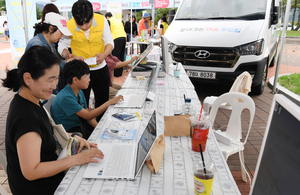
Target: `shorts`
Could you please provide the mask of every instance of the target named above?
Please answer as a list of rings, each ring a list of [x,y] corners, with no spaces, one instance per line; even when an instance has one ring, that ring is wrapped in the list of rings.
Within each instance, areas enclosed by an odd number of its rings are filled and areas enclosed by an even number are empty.
[[[9,35],[9,31],[5,31],[5,35]]]

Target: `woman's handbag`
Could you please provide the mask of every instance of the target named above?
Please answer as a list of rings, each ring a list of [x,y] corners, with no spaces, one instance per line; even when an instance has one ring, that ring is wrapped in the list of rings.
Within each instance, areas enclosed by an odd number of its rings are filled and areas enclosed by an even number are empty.
[[[66,131],[62,125],[63,124],[56,125],[51,116],[45,107],[43,107],[48,116],[50,122],[53,127],[53,134],[56,141],[56,154],[59,156],[62,150],[66,145],[68,143],[69,137]]]

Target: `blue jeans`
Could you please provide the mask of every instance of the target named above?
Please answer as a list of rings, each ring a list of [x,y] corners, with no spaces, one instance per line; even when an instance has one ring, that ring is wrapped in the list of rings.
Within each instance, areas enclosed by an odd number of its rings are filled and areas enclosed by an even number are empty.
[[[127,38],[127,42],[130,42],[131,40],[131,34],[130,33],[126,33]],[[130,54],[133,54],[134,52],[133,48],[133,44],[131,44],[130,50]],[[126,60],[127,51],[127,47],[125,50],[125,55],[124,59]],[[134,37],[133,34],[132,37]]]

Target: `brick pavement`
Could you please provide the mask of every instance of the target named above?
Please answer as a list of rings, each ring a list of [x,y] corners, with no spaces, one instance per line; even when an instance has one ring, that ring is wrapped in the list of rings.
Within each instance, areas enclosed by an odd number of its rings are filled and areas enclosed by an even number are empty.
[[[270,89],[266,86],[263,94],[258,96],[251,96],[255,102],[256,108],[255,117],[248,140],[244,150],[245,158],[245,163],[247,168],[251,171],[251,175],[254,175],[255,168],[263,137],[273,96]],[[0,149],[5,155],[5,126],[8,108],[11,100],[13,97],[14,93],[9,91],[1,86],[0,89]],[[237,154],[236,154],[229,157],[227,162],[242,195],[249,194],[249,184],[242,181],[241,177],[240,164],[239,159]],[[8,68],[8,69],[12,68],[11,59],[11,55],[8,49],[10,48],[10,44],[5,42],[4,37],[0,37],[0,78],[5,78],[5,73],[4,69]],[[220,127],[226,124],[230,115],[230,111],[222,110],[218,113],[216,123]],[[300,68],[291,66],[281,65],[279,74],[291,73],[300,72]],[[248,126],[247,125],[249,121],[249,115],[248,111],[244,111],[245,116],[242,117],[243,137],[245,137]],[[2,186],[10,192],[5,174],[3,170],[0,170],[0,182]],[[128,73],[125,69],[123,77],[114,79],[116,83],[122,84],[124,81]],[[269,68],[268,79],[273,76],[274,76],[276,68],[272,67],[273,68]]]

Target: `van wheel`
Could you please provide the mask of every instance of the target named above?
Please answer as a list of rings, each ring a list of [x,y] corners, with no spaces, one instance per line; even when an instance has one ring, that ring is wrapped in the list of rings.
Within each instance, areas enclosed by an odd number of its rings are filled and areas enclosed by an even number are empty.
[[[251,92],[251,94],[257,95],[261,95],[263,93],[265,84],[267,79],[268,67],[268,66],[266,63],[264,70],[261,82],[260,84],[254,87],[252,87]]]
[[[274,67],[275,63],[275,61],[276,55],[275,55],[272,60],[269,66],[270,67]]]

